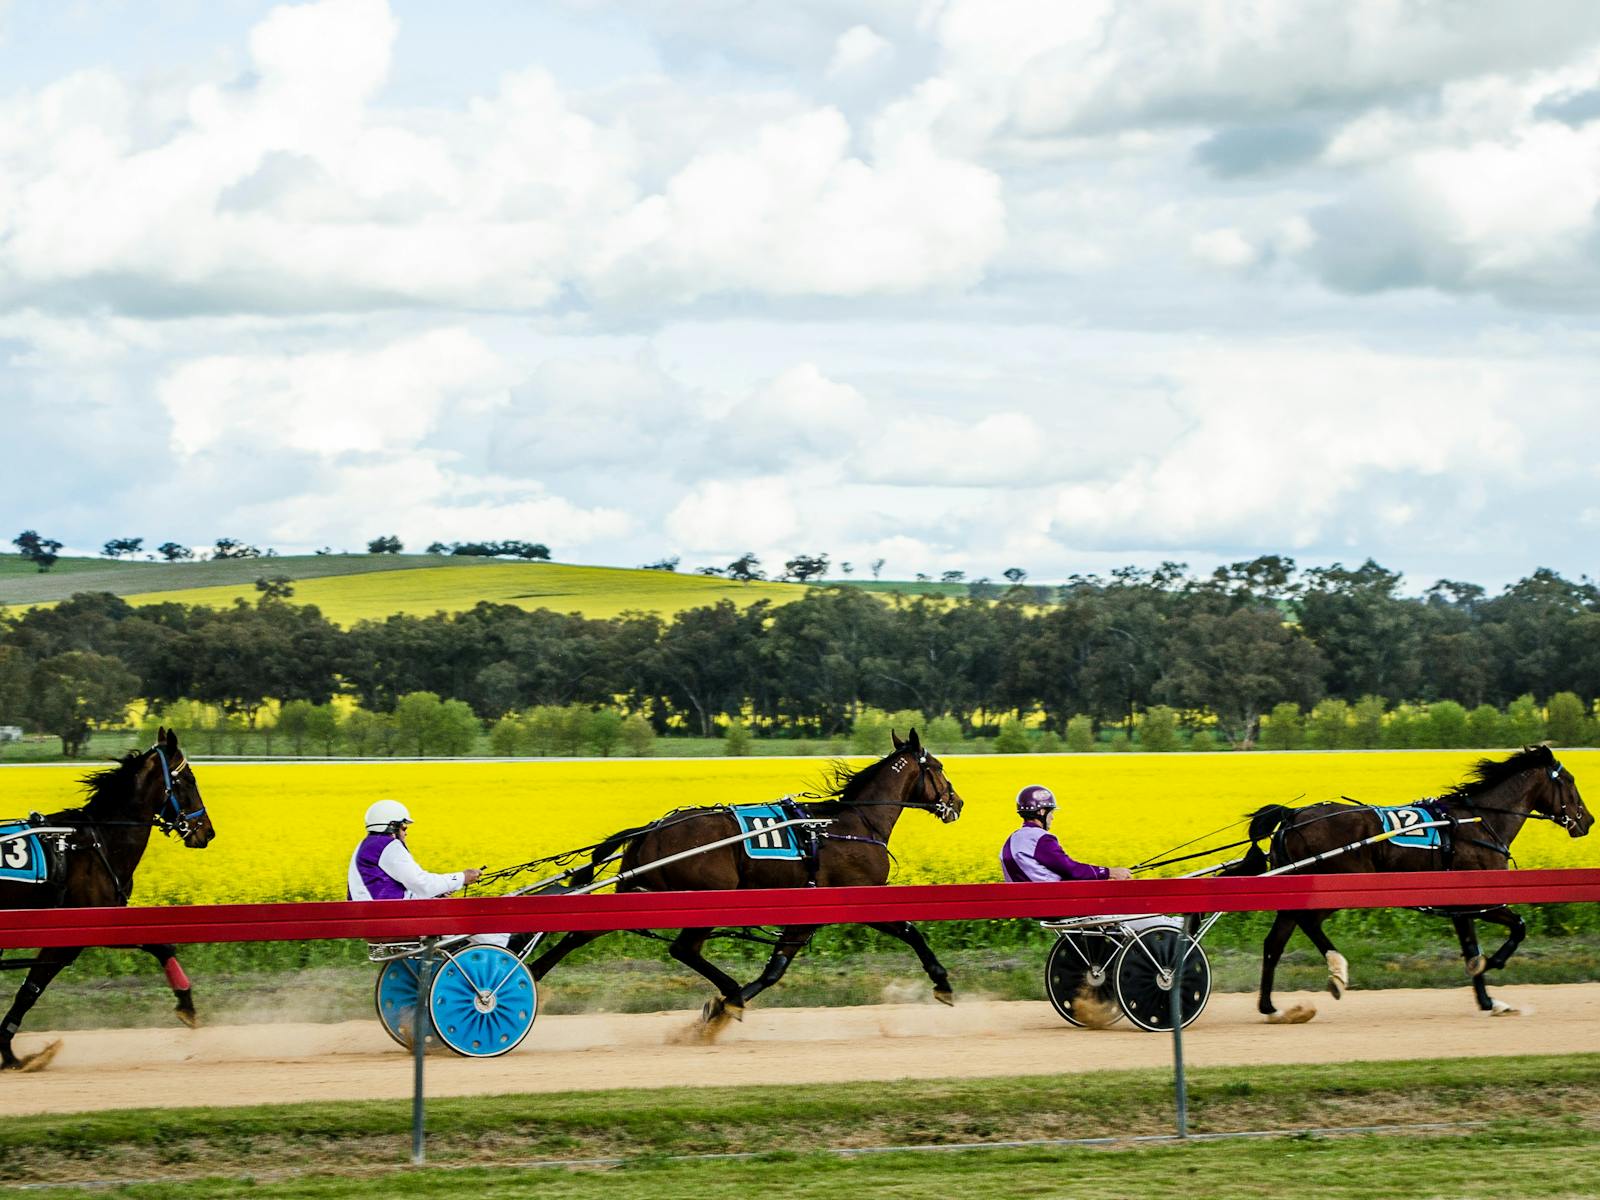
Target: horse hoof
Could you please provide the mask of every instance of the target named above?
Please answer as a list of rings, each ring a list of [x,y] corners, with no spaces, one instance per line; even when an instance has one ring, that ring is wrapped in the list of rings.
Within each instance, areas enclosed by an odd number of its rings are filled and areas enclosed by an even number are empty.
[[[1519,1015],[1520,1010],[1513,1006],[1505,1002],[1498,1000],[1493,1000],[1491,1008],[1488,1011],[1490,1016]]]
[[[946,988],[944,989],[935,989],[934,996],[938,1002],[947,1006],[954,1006],[953,990]]]
[[[1308,1022],[1315,1017],[1317,1011],[1314,1006],[1297,1004],[1286,1010],[1277,1010],[1267,1015],[1267,1023],[1276,1025],[1301,1024]]]
[[[196,1013],[193,1009],[186,1009],[179,1007],[174,1010],[179,1021],[189,1028],[193,1029],[198,1027],[198,1021]]]
[[[52,1062],[64,1044],[59,1039],[50,1043],[36,1053],[22,1058],[18,1061],[16,1069],[24,1073],[30,1073],[42,1070]]]
[[[742,1022],[744,1014],[744,1006],[738,1002],[730,1001],[723,997],[715,997],[703,1004],[701,1019],[702,1023],[707,1025],[724,1022],[731,1017]]]
[[[1329,973],[1327,988],[1333,999],[1340,999],[1349,986],[1349,972],[1347,959],[1336,951],[1329,951],[1326,956]]]
[[[1488,963],[1486,957],[1480,954],[1467,961],[1467,972],[1470,977],[1476,977],[1484,974],[1488,967]]]

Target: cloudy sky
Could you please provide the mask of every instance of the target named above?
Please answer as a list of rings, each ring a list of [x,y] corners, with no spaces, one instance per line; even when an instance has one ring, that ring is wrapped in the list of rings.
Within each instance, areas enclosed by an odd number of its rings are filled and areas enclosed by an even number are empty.
[[[1035,579],[1174,558],[1197,567],[1273,551],[1314,563],[1375,557],[1423,587],[1442,575],[1496,586],[1541,566],[1593,574],[1600,531],[1600,6],[1589,0],[1074,0],[690,0],[256,3],[251,0],[0,0],[0,506],[6,520],[92,552],[114,535],[203,545],[225,535],[290,550],[361,548],[368,538],[540,540],[562,560],[631,565],[676,553],[688,568],[753,550],[771,564],[800,551],[887,562],[885,576],[1026,567]]]

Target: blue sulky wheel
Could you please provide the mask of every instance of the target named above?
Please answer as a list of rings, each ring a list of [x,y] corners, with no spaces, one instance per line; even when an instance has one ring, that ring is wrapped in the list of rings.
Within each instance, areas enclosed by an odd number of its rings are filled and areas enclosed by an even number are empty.
[[[407,1049],[411,1049],[421,964],[417,959],[403,958],[385,963],[379,972],[375,989],[375,1003],[377,1014],[386,1033],[396,1042]],[[428,1031],[426,1045],[430,1050],[436,1043],[435,1033]]]
[[[510,1052],[528,1035],[537,1014],[537,991],[528,969],[517,956],[498,946],[476,945],[456,953],[440,964],[430,991],[430,1012],[436,1036],[455,1053],[471,1057],[492,1057]]]

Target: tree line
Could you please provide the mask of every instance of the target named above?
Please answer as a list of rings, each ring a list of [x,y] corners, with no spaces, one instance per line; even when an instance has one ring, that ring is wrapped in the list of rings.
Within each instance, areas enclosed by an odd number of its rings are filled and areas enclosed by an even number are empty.
[[[582,705],[640,715],[658,733],[715,734],[733,718],[768,736],[830,738],[848,733],[865,708],[949,716],[967,733],[997,734],[1007,716],[1063,737],[1073,716],[1132,735],[1152,708],[1170,708],[1183,728],[1204,728],[1227,745],[1255,745],[1275,705],[1313,714],[1321,702],[1440,705],[1506,710],[1519,696],[1600,695],[1600,588],[1541,569],[1492,596],[1475,584],[1441,580],[1419,597],[1402,594],[1400,576],[1374,563],[1299,570],[1290,559],[1269,555],[1197,577],[1178,564],[1077,577],[1054,589],[1015,583],[992,597],[883,596],[848,587],[819,585],[787,605],[717,603],[665,618],[640,612],[604,619],[485,603],[456,614],[397,615],[340,630],[314,607],[293,604],[291,584],[263,579],[259,600],[218,609],[172,603],[137,607],[108,594],[88,594],[7,619],[0,628],[0,719],[81,736],[135,698],[159,708],[187,699],[213,704],[250,724],[268,701],[322,704],[343,693],[371,713],[391,713],[405,695],[424,692],[459,702],[481,722],[542,706]]]

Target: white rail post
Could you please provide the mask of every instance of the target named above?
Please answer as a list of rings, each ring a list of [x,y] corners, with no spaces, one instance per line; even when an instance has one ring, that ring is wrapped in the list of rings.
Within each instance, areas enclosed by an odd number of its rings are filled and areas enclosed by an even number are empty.
[[[427,1014],[428,998],[434,969],[434,949],[437,939],[425,939],[425,949],[420,957],[417,997],[413,1015],[413,1101],[411,1161],[413,1165],[422,1165],[425,1159],[425,1122],[424,1067],[427,1037],[431,1024]]]

